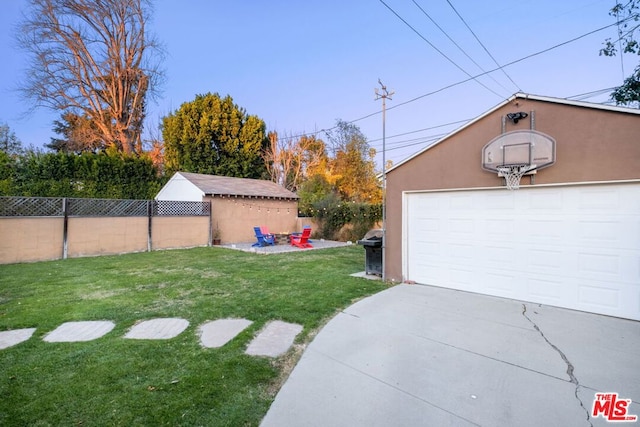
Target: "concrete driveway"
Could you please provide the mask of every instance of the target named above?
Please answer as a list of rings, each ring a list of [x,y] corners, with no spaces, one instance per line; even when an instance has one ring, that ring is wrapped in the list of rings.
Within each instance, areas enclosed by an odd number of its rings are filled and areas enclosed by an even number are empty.
[[[626,415],[640,415],[640,322],[609,317],[421,285],[398,285],[355,304],[339,314],[324,327],[305,351],[301,359],[280,391],[262,423],[262,427],[275,426],[595,426],[612,425],[601,416],[590,416],[596,392],[618,393],[618,399],[632,399]],[[617,424],[640,426],[640,421]]]

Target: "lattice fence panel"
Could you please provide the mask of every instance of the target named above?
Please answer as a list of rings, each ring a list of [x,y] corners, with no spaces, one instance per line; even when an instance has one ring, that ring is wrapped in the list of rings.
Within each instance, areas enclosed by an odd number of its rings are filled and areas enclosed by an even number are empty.
[[[112,199],[89,199],[67,198],[67,216],[106,217],[147,216],[150,205],[154,216],[209,216],[211,209],[210,202],[176,201],[128,200]],[[9,217],[24,216],[59,217],[64,216],[64,198],[24,197],[0,197],[0,216]]]
[[[147,216],[147,200],[130,200],[108,199],[68,199],[68,216],[111,217],[140,216]]]
[[[58,217],[63,216],[63,198],[20,197],[0,197],[0,216],[9,217],[22,217],[26,216],[37,217]]]
[[[211,207],[209,202],[179,201],[154,201],[153,214],[155,216],[209,216]]]

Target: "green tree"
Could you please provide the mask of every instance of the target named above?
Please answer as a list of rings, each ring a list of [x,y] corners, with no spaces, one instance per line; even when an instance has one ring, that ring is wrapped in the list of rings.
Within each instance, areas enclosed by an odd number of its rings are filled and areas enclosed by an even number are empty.
[[[244,110],[235,104],[229,95],[222,99],[218,93],[197,95],[194,101],[183,103],[180,108],[173,113],[163,118],[162,127],[164,147],[165,171],[169,174],[180,171],[248,178],[263,178],[267,177],[264,155],[269,145],[264,121],[254,115],[248,115]]]
[[[343,200],[355,202],[380,203],[382,196],[382,191],[375,170],[375,150],[370,147],[365,137],[356,125],[338,119],[335,129],[328,135],[334,155],[330,165],[331,172],[335,178],[336,186]]]
[[[92,126],[83,128],[93,132],[88,141],[100,140],[104,148],[112,146],[128,154],[139,153],[141,149],[141,138],[147,96],[155,94],[163,75],[159,68],[161,60],[161,51],[158,44],[146,30],[146,25],[150,15],[151,5],[149,0],[29,0],[29,7],[18,36],[19,45],[29,54],[30,61],[22,87],[23,94],[37,106],[43,106],[84,118],[92,122]]]
[[[16,156],[22,154],[24,150],[22,143],[15,134],[5,122],[4,124],[0,124],[0,150],[10,156]]]
[[[15,178],[16,160],[14,157],[10,156],[4,151],[0,149],[0,196],[7,196],[14,195],[15,189]]]
[[[618,45],[623,54],[628,53],[636,55],[640,55],[640,45],[636,37],[637,33],[640,28],[640,0],[630,0],[622,4],[618,3],[610,10],[609,14],[617,20],[619,27],[619,37],[615,40],[607,39],[605,42],[605,47],[600,50],[600,54],[606,56],[614,56],[618,53]],[[611,95],[612,99],[618,104],[635,104],[640,107],[640,64],[638,64],[631,75],[624,80],[623,84],[615,89]]]
[[[336,193],[334,186],[330,184],[322,174],[316,174],[307,178],[301,185],[297,193],[299,197],[299,211],[302,216],[314,216],[315,212],[331,202],[338,203],[340,201]]]

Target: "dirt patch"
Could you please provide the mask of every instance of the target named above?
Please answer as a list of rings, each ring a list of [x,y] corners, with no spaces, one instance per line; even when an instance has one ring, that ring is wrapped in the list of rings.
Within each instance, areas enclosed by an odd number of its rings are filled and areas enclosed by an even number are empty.
[[[105,299],[121,295],[129,291],[125,289],[117,289],[115,290],[97,290],[90,292],[84,294],[80,296],[80,299],[85,300],[98,300]]]

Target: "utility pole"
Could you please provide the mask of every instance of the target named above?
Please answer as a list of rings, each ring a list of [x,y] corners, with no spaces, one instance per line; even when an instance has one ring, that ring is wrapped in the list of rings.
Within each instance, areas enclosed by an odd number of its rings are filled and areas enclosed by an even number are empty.
[[[395,93],[393,92],[389,93],[385,85],[378,78],[378,82],[381,87],[381,92],[379,92],[378,88],[375,88],[376,99],[374,100],[382,99],[382,142],[383,140],[382,152],[383,182],[382,218],[383,223],[382,228],[383,233],[382,240],[382,278],[383,282],[386,281],[386,265],[385,261],[386,243],[386,128],[386,98],[392,100],[391,96]]]

